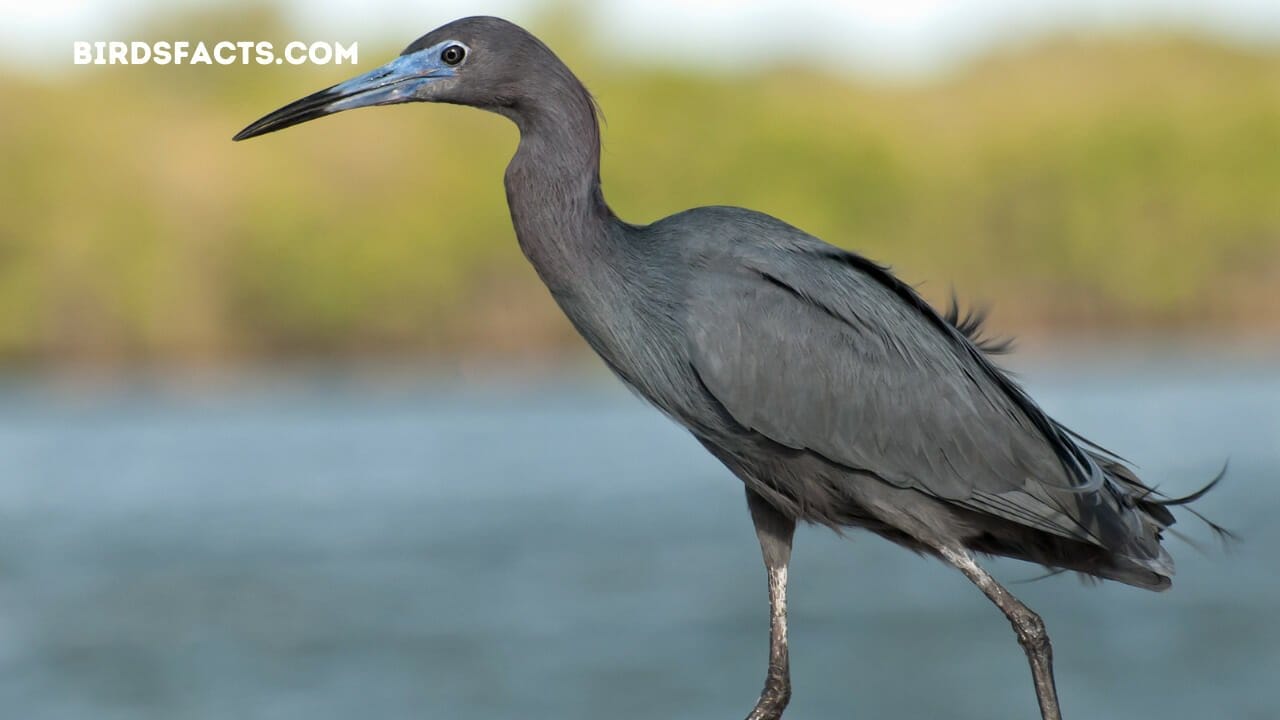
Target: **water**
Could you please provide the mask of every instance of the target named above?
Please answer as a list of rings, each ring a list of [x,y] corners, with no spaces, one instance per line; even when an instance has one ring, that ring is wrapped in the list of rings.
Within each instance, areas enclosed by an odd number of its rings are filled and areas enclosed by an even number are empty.
[[[763,572],[739,485],[679,429],[611,384],[592,382],[370,385],[317,376],[285,382],[278,377],[193,395],[141,389],[83,396],[14,382],[0,392],[0,714],[26,720],[172,720],[393,718],[722,719],[744,716],[764,677],[767,617]],[[1160,367],[1121,363],[1025,369],[1030,388],[1056,416],[1126,454],[1171,492],[1193,489],[1230,457],[1230,478],[1200,507],[1244,535],[1245,543],[1224,554],[1189,517],[1179,527],[1208,546],[1205,555],[1174,539],[1179,571],[1173,591],[1159,595],[1119,586],[1088,587],[1067,576],[1012,587],[1046,618],[1055,644],[1063,708],[1072,719],[1280,718],[1280,530],[1280,369],[1260,364]],[[958,574],[865,534],[842,540],[823,530],[801,529],[791,576],[794,700],[787,718],[998,718],[1035,716],[1029,672],[1005,620]],[[993,569],[1004,581],[1032,578],[1037,567],[997,561]]]

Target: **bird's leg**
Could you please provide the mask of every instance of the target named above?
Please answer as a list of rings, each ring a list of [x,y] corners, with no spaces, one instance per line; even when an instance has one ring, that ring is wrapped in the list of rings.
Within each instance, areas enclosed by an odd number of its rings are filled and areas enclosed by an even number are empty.
[[[790,698],[791,690],[790,684],[786,610],[787,575],[796,521],[783,515],[758,494],[748,488],[747,499],[767,572],[770,603],[770,645],[769,664],[764,687],[757,703],[746,720],[780,720]]]
[[[1052,666],[1052,651],[1049,637],[1041,618],[1010,593],[979,565],[968,551],[945,546],[938,549],[944,560],[965,574],[1008,618],[1027,656],[1030,665],[1042,720],[1062,720],[1058,701]]]

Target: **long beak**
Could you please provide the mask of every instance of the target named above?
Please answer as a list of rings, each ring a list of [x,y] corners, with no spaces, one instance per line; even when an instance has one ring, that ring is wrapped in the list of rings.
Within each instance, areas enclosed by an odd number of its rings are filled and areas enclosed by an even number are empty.
[[[433,80],[454,76],[454,68],[443,64],[429,49],[401,56],[376,69],[293,102],[257,120],[235,135],[233,140],[238,141],[284,129],[310,120],[343,111],[362,107],[410,102],[423,99],[417,92]]]

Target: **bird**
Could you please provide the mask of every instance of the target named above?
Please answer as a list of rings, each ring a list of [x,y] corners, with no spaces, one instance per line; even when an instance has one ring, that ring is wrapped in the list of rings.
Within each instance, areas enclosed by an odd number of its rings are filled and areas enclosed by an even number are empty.
[[[1009,348],[985,335],[982,312],[961,313],[955,300],[941,313],[887,267],[761,212],[726,206],[697,207],[644,225],[622,221],[606,203],[600,180],[601,134],[598,105],[586,87],[546,44],[516,24],[494,17],[467,17],[429,31],[386,65],[297,100],[255,121],[233,137],[241,141],[354,108],[420,102],[464,105],[496,113],[515,122],[521,137],[503,178],[518,245],[568,320],[620,381],[687,430],[741,481],[765,567],[770,608],[768,664],[764,686],[746,720],[779,720],[791,697],[787,616],[788,570],[797,523],[867,531],[957,569],[1006,615],[1027,658],[1042,720],[1061,720],[1050,641],[1044,622],[978,564],[978,556],[1004,556],[1156,591],[1170,587],[1175,564],[1161,542],[1175,519],[1169,508],[1199,499],[1223,474],[1187,497],[1168,497],[1141,481],[1125,460],[1052,419],[993,358]]]

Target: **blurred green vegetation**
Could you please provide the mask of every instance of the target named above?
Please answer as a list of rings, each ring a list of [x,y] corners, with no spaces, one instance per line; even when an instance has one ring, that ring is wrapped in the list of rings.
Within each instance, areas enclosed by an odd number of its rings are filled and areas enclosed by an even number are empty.
[[[885,261],[936,301],[950,293],[993,304],[1000,330],[1130,328],[1274,334],[1280,326],[1280,52],[1163,35],[1050,40],[993,55],[937,80],[909,85],[876,84],[793,64],[732,74],[626,64],[584,44],[587,32],[562,13],[536,27],[592,87],[607,115],[603,174],[607,196],[621,217],[643,223],[696,204],[737,204],[769,212],[831,241]],[[290,356],[556,352],[579,347],[519,254],[507,214],[500,176],[518,138],[506,120],[468,109],[425,105],[349,113],[236,146],[228,138],[247,122],[293,98],[377,65],[398,51],[361,46],[361,67],[73,67],[53,78],[0,72],[0,199],[0,360],[8,362],[202,362]],[[171,17],[129,37],[286,40],[295,37],[274,12],[237,10]]]

